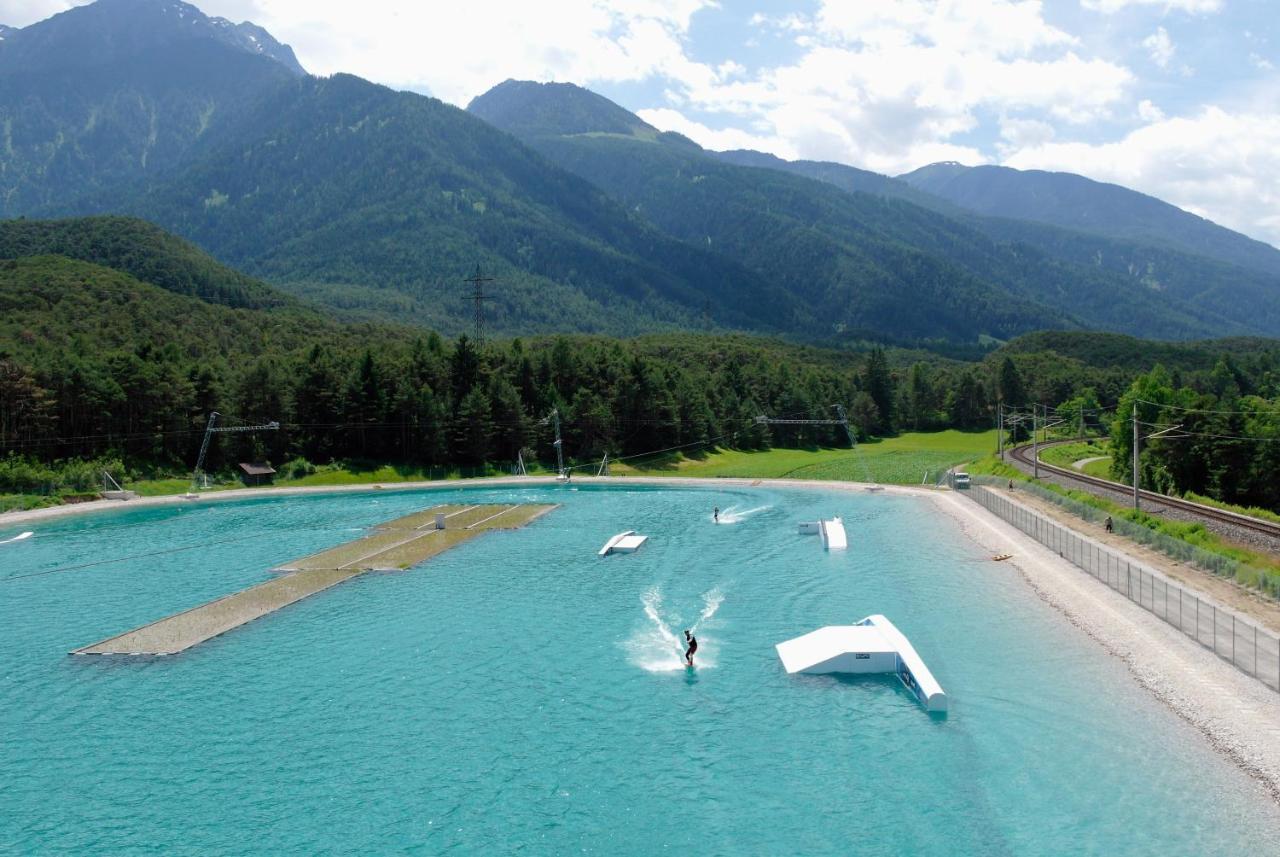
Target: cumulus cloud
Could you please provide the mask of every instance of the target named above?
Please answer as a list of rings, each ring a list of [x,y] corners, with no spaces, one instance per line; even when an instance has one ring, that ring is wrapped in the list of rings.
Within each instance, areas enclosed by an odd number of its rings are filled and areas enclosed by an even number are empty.
[[[1175,52],[1175,48],[1165,28],[1162,26],[1146,38],[1141,43],[1154,63],[1162,68],[1166,68],[1172,59]]]
[[[1082,54],[1078,39],[1046,22],[1040,0],[903,0],[893,3],[853,3],[824,0],[813,15],[758,20],[789,35],[803,50],[795,60],[728,81],[719,77],[675,80],[682,121],[692,112],[719,118],[717,125],[752,123],[760,137],[775,137],[803,157],[840,161],[886,172],[902,172],[920,165],[924,159],[986,160],[974,146],[954,143],[954,138],[978,128],[982,112],[1013,114],[1032,109],[1046,111],[1051,119],[1073,125],[1108,116],[1126,100],[1134,79],[1127,69],[1111,61]],[[719,138],[696,127],[678,126],[673,116],[660,117],[672,127],[713,148]]]
[[[1053,141],[1023,148],[1006,159],[1006,165],[1024,169],[1064,170],[1140,190],[1222,224],[1280,246],[1280,187],[1273,178],[1280,174],[1280,117],[1272,113],[1232,112],[1211,105],[1190,116],[1160,119],[1135,130],[1117,141],[1098,144]]]
[[[1027,147],[1044,145],[1055,137],[1055,128],[1050,124],[1041,120],[1022,118],[1001,118],[1000,123],[1000,134],[1001,140],[998,146],[1003,152],[1014,152]]]
[[[1211,13],[1220,11],[1223,7],[1223,0],[1081,0],[1081,4],[1084,8],[1107,13],[1115,13],[1127,7],[1144,6],[1160,7],[1167,11],[1176,10],[1192,13]]]
[[[776,136],[755,134],[747,130],[732,127],[716,129],[686,117],[680,111],[670,108],[642,109],[636,113],[644,121],[663,131],[673,131],[693,139],[706,148],[719,151],[738,149],[751,149],[768,152],[787,159],[799,157],[790,142]]]
[[[76,5],[83,5],[90,0],[80,0],[76,2],[69,0],[0,0],[0,23],[15,27],[23,27],[69,9]]]
[[[516,3],[499,0],[474,0],[461,4],[411,4],[390,0],[367,0],[356,5],[342,0],[197,0],[207,14],[252,20],[292,46],[305,67],[317,74],[348,72],[393,86],[422,90],[459,105],[508,77],[568,81],[586,84],[666,77],[706,86],[718,79],[716,70],[688,59],[683,41],[695,13],[713,4],[713,0],[547,0],[537,3]]]
[[[1159,121],[1163,119],[1165,115],[1161,109],[1151,101],[1147,99],[1144,99],[1139,102],[1137,110],[1139,118],[1144,122],[1150,123]]]

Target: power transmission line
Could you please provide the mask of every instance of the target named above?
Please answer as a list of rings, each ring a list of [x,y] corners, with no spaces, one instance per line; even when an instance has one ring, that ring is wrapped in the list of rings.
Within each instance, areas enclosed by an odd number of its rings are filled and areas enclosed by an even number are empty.
[[[484,338],[484,302],[492,301],[494,297],[484,294],[484,284],[494,282],[494,278],[482,276],[479,265],[477,265],[475,273],[464,281],[472,286],[472,293],[470,297],[474,304],[473,310],[474,336],[477,346],[482,345]]]

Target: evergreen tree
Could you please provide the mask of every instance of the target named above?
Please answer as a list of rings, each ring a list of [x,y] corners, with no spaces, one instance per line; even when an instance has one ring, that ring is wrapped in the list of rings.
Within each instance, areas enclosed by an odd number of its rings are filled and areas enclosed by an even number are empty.
[[[875,404],[879,415],[873,433],[881,435],[891,434],[894,430],[896,419],[894,408],[895,393],[893,380],[884,351],[878,346],[872,349],[868,356],[863,376],[863,388]]]

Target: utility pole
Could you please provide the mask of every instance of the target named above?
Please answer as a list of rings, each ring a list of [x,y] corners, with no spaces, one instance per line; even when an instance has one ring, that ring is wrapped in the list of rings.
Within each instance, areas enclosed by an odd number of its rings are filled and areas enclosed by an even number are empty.
[[[482,276],[478,264],[472,277],[463,281],[472,285],[472,292],[471,299],[474,303],[474,337],[478,347],[483,344],[484,330],[484,302],[494,299],[484,293],[484,283],[493,282],[495,278]]]
[[[1132,465],[1133,507],[1136,511],[1140,509],[1139,488],[1139,432],[1137,416],[1137,406],[1135,401],[1133,408],[1132,416],[1133,432],[1133,458]]]
[[[557,458],[557,477],[563,479],[565,475],[562,450],[562,442],[560,430],[560,422],[558,409],[553,409],[551,414],[554,424],[555,437],[554,446],[556,450]]]
[[[1004,427],[1003,406],[1003,402],[998,402],[998,453],[1000,461],[1004,462]]]
[[[1033,404],[1033,478],[1039,479],[1038,465],[1039,429],[1039,404]]]

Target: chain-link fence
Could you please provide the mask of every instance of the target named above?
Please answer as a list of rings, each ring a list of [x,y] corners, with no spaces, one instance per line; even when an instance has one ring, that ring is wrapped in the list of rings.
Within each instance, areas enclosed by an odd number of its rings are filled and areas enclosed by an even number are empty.
[[[971,498],[1034,539],[1178,629],[1238,668],[1280,692],[1280,637],[1250,621],[1201,598],[1160,574],[1026,507],[975,484],[968,493]]]
[[[1280,577],[1261,569],[1249,566],[1222,555],[1206,550],[1122,517],[1114,517],[1112,523],[1115,532],[1129,539],[1148,546],[1178,561],[1191,564],[1217,575],[1234,579],[1246,585],[1254,586],[1274,596],[1280,596]],[[1057,505],[1075,516],[1087,521],[1100,524],[1109,516],[1107,512],[1058,493],[1032,482],[1019,481],[1016,489]],[[974,483],[1003,486],[1005,481],[987,476],[973,476]]]

